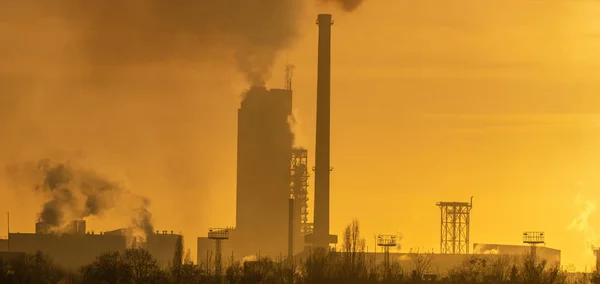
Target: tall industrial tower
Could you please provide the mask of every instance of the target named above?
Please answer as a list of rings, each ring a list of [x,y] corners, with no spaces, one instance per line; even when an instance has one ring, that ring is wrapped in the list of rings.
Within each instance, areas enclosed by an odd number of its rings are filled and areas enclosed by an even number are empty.
[[[328,248],[330,243],[337,243],[337,236],[330,235],[329,231],[330,225],[329,207],[330,206],[330,104],[331,50],[331,27],[333,23],[331,14],[319,14],[316,22],[319,27],[318,54],[317,100],[316,135],[315,160],[315,184],[314,215],[314,234],[306,239],[317,247],[324,247]]]
[[[238,113],[237,178],[236,218],[235,245],[236,254],[243,255],[253,255],[259,252],[263,255],[273,257],[279,256],[281,252],[287,251],[288,243],[289,179],[289,167],[293,144],[293,135],[289,126],[288,120],[292,112],[292,91],[285,89],[267,89],[263,87],[253,87],[245,95]]]
[[[440,253],[445,254],[469,254],[469,239],[470,217],[470,212],[472,208],[472,196],[470,203],[466,202],[440,202],[436,204],[441,209],[441,226],[440,230],[441,234],[440,247]]]

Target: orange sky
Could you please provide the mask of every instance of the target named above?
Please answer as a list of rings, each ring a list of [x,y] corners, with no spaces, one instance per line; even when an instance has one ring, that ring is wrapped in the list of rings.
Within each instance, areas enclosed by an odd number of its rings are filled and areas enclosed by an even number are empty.
[[[547,245],[562,250],[563,264],[573,263],[580,269],[592,265],[582,234],[566,229],[583,208],[576,198],[598,201],[600,154],[595,147],[600,141],[600,96],[600,55],[600,4],[593,1],[547,0],[433,1],[372,0],[350,15],[325,7],[309,7],[301,20],[302,32],[293,49],[281,55],[269,85],[282,88],[285,59],[297,65],[294,80],[294,107],[299,120],[298,143],[313,153],[316,81],[317,12],[334,12],[332,63],[332,233],[339,233],[355,216],[361,222],[371,250],[373,233],[393,234],[402,231],[404,252],[412,247],[439,250],[439,209],[434,206],[437,201],[465,201],[474,196],[470,242],[520,244],[522,231],[539,230],[547,232]],[[205,235],[207,227],[234,225],[236,122],[239,95],[246,86],[241,75],[195,70],[195,66],[168,65],[159,68],[180,72],[175,83],[161,86],[153,68],[137,75],[136,84],[156,86],[154,93],[169,92],[192,95],[210,92],[215,96],[199,96],[179,109],[184,98],[175,95],[163,104],[152,104],[158,97],[134,97],[117,105],[110,114],[83,108],[44,115],[43,100],[21,108],[38,116],[19,117],[32,128],[17,131],[11,128],[0,158],[4,161],[35,159],[54,151],[79,152],[96,168],[135,185],[135,190],[151,198],[157,229],[183,230],[194,252],[196,236]],[[39,205],[28,192],[11,190],[4,186],[0,207],[13,212],[12,231],[31,231]],[[79,123],[49,125],[51,121],[65,122],[67,116],[100,117],[113,122],[94,125]],[[144,117],[128,115],[130,109],[163,114],[148,124]],[[97,230],[108,230],[119,223],[111,219],[88,224]],[[53,88],[47,72],[44,83],[33,92],[44,99],[44,87]],[[128,137],[113,136],[92,140],[108,130]],[[600,225],[595,212],[589,220],[592,227]],[[178,130],[164,131],[169,124],[179,124]],[[46,139],[51,133],[61,134],[57,141]],[[74,101],[91,108],[94,103]],[[5,228],[6,220],[0,219],[0,228]],[[39,68],[53,68],[51,62]],[[17,196],[28,198],[14,202]]]

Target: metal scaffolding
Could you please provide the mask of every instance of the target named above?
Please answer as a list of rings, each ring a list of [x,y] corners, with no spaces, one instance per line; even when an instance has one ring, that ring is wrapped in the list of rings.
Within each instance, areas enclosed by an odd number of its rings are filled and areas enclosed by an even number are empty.
[[[440,202],[436,204],[441,209],[441,225],[440,232],[441,236],[440,245],[440,253],[445,254],[469,254],[469,239],[470,217],[470,212],[472,208],[472,197],[470,202]]]
[[[308,222],[308,215],[309,211],[308,206],[308,180],[309,176],[308,171],[307,150],[304,148],[294,148],[292,152],[292,156],[290,164],[290,190],[295,200],[295,205],[300,211],[300,231],[302,235],[306,235],[312,233],[312,224]]]

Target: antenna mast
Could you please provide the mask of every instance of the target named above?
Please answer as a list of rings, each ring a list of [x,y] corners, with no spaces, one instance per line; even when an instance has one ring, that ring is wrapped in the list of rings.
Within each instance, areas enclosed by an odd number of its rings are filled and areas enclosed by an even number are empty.
[[[292,84],[293,70],[294,70],[296,66],[292,64],[287,63],[286,65],[285,72],[286,70],[285,77],[285,89],[291,91],[292,89]]]

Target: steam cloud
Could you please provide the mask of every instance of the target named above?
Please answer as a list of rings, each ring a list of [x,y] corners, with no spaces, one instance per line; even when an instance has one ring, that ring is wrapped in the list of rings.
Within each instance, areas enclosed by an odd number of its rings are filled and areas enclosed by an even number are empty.
[[[587,263],[593,263],[594,257],[594,251],[596,248],[598,237],[595,231],[591,225],[590,227],[589,218],[596,209],[596,206],[594,202],[587,200],[583,200],[579,194],[576,199],[577,204],[583,207],[578,216],[572,221],[568,227],[568,230],[573,230],[579,232],[583,236],[585,243],[585,247],[583,253]]]
[[[582,201],[580,197],[578,196],[577,200],[583,207],[582,211],[579,214],[571,223],[568,227],[569,230],[574,230],[581,233],[585,240],[587,246],[593,251],[595,248],[598,238],[598,237],[594,229],[590,225],[588,220],[590,216],[596,209],[596,205],[591,201]]]
[[[145,198],[134,195],[117,184],[104,178],[95,172],[76,168],[67,163],[56,163],[46,159],[39,162],[38,167],[42,180],[35,186],[35,190],[48,198],[42,207],[40,218],[46,225],[55,230],[66,224],[67,222],[92,216],[100,216],[107,211],[114,208],[125,199],[137,203],[136,213],[133,217],[133,227],[140,229],[147,235],[153,232],[153,228],[149,206],[149,201]]]

